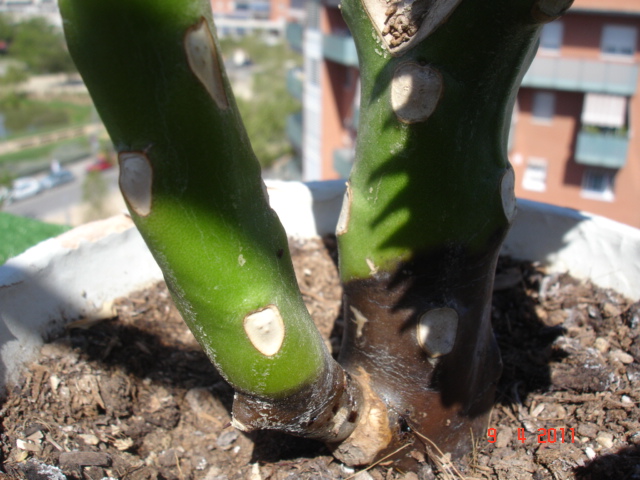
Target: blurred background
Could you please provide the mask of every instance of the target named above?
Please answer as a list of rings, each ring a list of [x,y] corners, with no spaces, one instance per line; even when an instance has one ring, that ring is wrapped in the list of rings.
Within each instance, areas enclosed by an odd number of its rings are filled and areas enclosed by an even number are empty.
[[[524,78],[512,116],[507,152],[516,173],[516,196],[593,213],[640,228],[640,146],[635,119],[640,117],[640,103],[636,94],[638,87],[640,0],[576,0],[568,15],[544,27],[537,56]],[[114,150],[67,52],[56,0],[0,0],[0,264],[37,242],[82,223],[111,216],[126,209],[117,188],[117,164]],[[352,165],[358,128],[360,80],[355,46],[335,0],[211,0],[226,68],[265,178],[310,181],[346,178]]]

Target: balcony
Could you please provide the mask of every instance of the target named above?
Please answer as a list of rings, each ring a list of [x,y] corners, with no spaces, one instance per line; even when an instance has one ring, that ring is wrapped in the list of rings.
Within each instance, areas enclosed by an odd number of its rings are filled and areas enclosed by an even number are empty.
[[[323,35],[323,54],[325,58],[346,66],[358,67],[358,58],[354,40],[350,35],[346,34],[342,35]]]
[[[299,112],[288,116],[286,120],[286,130],[287,136],[290,141],[295,149],[299,151],[302,150],[302,137],[303,133],[302,112]]]
[[[290,94],[295,98],[300,101],[302,101],[303,89],[303,78],[304,76],[302,68],[293,68],[287,71],[286,79],[287,89]]]
[[[593,92],[627,96],[632,96],[636,93],[638,78],[638,65],[595,60],[561,58],[557,57],[543,57],[539,56],[534,59],[522,82],[523,87],[585,92]]]
[[[353,165],[354,157],[354,153],[352,148],[342,148],[334,150],[333,157],[333,166],[335,171],[343,178],[348,178],[350,174]]]
[[[575,162],[584,165],[610,168],[615,169],[622,168],[626,163],[629,141],[628,137],[588,131],[582,130],[578,135],[575,156]]]
[[[295,50],[300,52],[302,51],[304,27],[298,23],[287,23],[285,29],[285,36],[287,41],[291,48]]]

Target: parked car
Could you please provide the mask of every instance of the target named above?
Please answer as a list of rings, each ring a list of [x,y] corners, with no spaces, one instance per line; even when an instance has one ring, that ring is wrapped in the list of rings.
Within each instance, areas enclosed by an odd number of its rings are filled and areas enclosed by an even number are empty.
[[[40,182],[43,189],[48,189],[67,183],[72,182],[75,178],[72,172],[68,170],[60,169],[60,170],[50,173],[47,177],[43,178]]]
[[[103,156],[99,156],[96,160],[87,167],[87,172],[97,171],[101,171],[110,169],[114,167],[114,164],[110,162],[107,158]]]
[[[23,177],[15,180],[13,183],[12,189],[9,196],[9,203],[20,200],[32,197],[38,194],[42,191],[42,186],[39,181],[32,177]]]

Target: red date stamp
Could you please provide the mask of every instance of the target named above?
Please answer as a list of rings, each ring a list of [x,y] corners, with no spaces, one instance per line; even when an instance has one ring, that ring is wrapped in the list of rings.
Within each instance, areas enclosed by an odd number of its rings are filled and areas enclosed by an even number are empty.
[[[559,428],[538,428],[534,438],[537,436],[537,443],[541,444],[550,443],[548,444],[561,443],[575,443],[575,428],[570,428],[561,427]],[[488,428],[487,435],[487,439],[489,443],[495,443],[497,439],[497,428]],[[527,431],[523,428],[517,428],[517,440],[524,444],[527,439]]]

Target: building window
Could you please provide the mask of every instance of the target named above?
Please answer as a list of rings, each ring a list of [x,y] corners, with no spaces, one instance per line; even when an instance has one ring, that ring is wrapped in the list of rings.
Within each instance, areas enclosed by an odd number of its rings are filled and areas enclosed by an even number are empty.
[[[307,27],[311,29],[320,29],[320,2],[316,0],[308,1],[307,8]]]
[[[555,94],[551,92],[535,92],[533,98],[532,114],[534,122],[549,123],[552,121],[555,111]]]
[[[614,201],[614,171],[605,169],[593,168],[586,168],[583,175],[581,195],[585,198],[607,201]]]
[[[547,168],[547,162],[545,159],[535,158],[530,158],[527,163],[522,182],[522,187],[527,190],[541,192],[546,190]]]
[[[555,21],[550,23],[545,24],[542,30],[540,40],[540,44],[539,46],[540,50],[546,53],[558,53],[562,45],[563,33],[563,23],[559,21]]]
[[[308,59],[308,68],[309,82],[311,85],[318,86],[320,85],[320,61],[316,59]]]
[[[607,25],[603,29],[601,48],[602,53],[605,55],[611,55],[625,57],[631,57],[635,54],[637,37],[637,32],[636,27],[628,26]]]
[[[611,95],[591,93],[587,93],[584,99],[581,120],[584,125],[596,126],[617,131],[624,129],[627,123],[627,98],[622,96]]]

